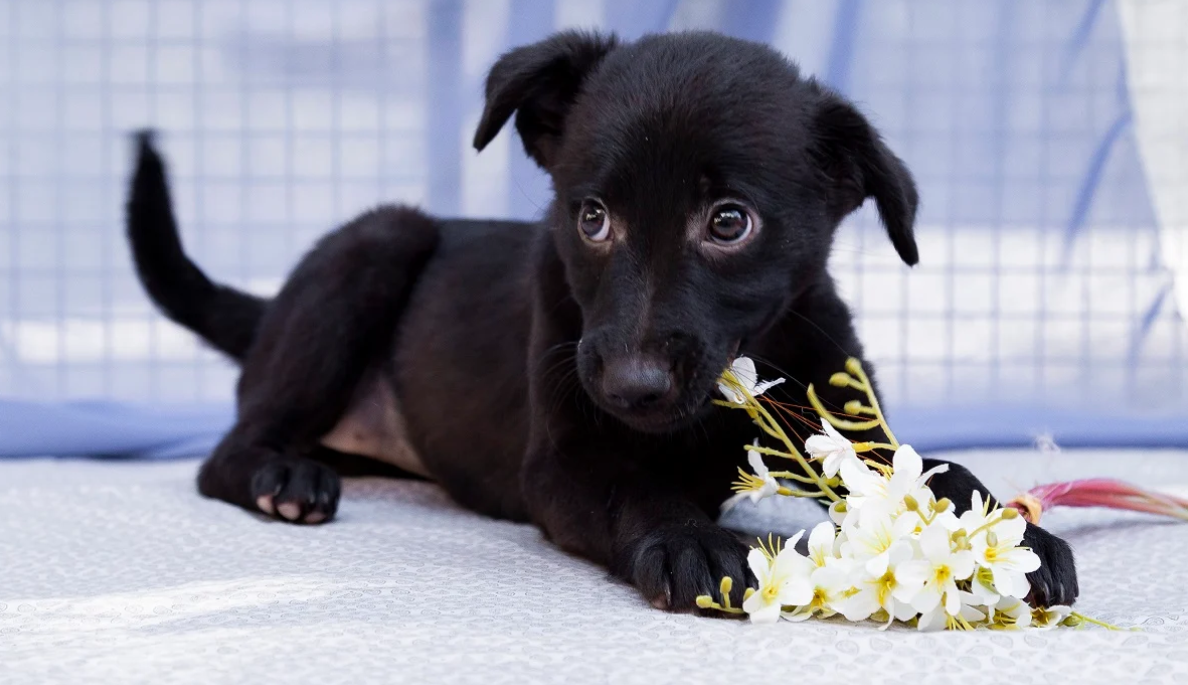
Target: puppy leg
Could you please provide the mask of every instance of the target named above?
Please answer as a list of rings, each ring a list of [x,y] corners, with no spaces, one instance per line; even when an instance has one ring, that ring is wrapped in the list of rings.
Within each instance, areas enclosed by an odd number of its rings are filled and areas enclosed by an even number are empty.
[[[1027,575],[1031,588],[1030,600],[1041,606],[1070,605],[1077,599],[1079,592],[1074,556],[1071,548],[1067,542],[1038,526],[1028,523],[1024,535],[1023,544],[1039,556],[1041,563],[1040,568]],[[933,476],[929,485],[938,498],[948,498],[953,502],[956,513],[960,514],[969,509],[973,492],[978,491],[984,500],[993,502],[994,498],[983,484],[967,469],[961,465],[925,458],[923,469],[927,470],[941,464],[948,464],[948,472]]]
[[[309,457],[319,455],[319,440],[335,426],[347,407],[365,371],[390,350],[398,318],[416,277],[436,245],[437,229],[430,219],[410,209],[387,208],[371,212],[327,236],[304,258],[268,310],[246,359],[238,390],[238,421],[199,472],[198,485],[202,494],[288,521],[316,524],[331,519],[336,512],[340,490],[339,476],[328,466]]]
[[[738,605],[748,584],[754,584],[746,563],[748,549],[736,535],[720,527],[667,476],[643,473],[623,457],[623,445],[598,447],[588,444],[561,450],[544,450],[531,453],[525,464],[523,489],[533,519],[553,542],[564,549],[607,566],[613,575],[633,585],[655,607],[677,611],[693,611],[698,594],[717,596],[720,580],[727,575],[735,580],[731,601]]]

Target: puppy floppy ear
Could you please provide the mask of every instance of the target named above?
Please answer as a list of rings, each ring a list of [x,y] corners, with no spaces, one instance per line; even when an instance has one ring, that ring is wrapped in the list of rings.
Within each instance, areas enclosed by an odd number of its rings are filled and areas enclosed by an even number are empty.
[[[887,233],[901,259],[910,266],[918,263],[918,252],[913,230],[918,204],[918,193],[912,176],[902,161],[890,151],[864,116],[851,105],[832,95],[828,95],[813,116],[813,152],[828,187],[830,209],[838,220],[855,210],[869,197],[873,197]]]
[[[486,105],[474,138],[474,147],[480,151],[496,136],[513,112],[517,112],[515,123],[527,154],[546,170],[551,167],[562,135],[566,116],[585,78],[618,43],[615,37],[575,31],[566,31],[540,42],[512,50],[501,57],[489,73],[486,84]]]

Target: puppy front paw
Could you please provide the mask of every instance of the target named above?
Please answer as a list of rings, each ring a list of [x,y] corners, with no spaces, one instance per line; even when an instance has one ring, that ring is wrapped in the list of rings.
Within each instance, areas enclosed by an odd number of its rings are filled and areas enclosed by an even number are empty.
[[[1073,551],[1067,542],[1038,526],[1028,523],[1024,535],[1022,545],[1028,547],[1039,556],[1041,564],[1037,570],[1026,575],[1031,587],[1028,602],[1043,607],[1057,605],[1072,605],[1077,599],[1079,591]]]
[[[718,597],[721,579],[729,575],[734,581],[730,599],[735,606],[740,606],[745,588],[756,583],[746,564],[748,550],[736,536],[712,523],[694,521],[684,524],[664,526],[639,537],[619,551],[612,569],[616,575],[633,585],[653,606],[670,611],[693,611],[696,607],[696,596],[703,595]]]

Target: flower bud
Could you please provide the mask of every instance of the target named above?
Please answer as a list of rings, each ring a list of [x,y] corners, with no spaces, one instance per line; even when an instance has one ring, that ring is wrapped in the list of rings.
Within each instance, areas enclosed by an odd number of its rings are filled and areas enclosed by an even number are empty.
[[[906,495],[904,498],[904,503],[907,510],[913,512],[918,511],[919,505],[916,499],[911,495]]]
[[[706,595],[701,595],[695,598],[696,604],[699,608],[706,609],[711,608],[714,604],[712,598]]]
[[[994,531],[991,530],[986,532],[986,540],[987,544],[991,547],[997,547],[998,543],[998,539]]]
[[[839,501],[833,504],[834,511],[841,513],[847,513],[848,511],[847,503],[844,501]]]
[[[862,403],[858,400],[850,400],[845,403],[843,408],[845,413],[851,415],[856,415],[860,414],[863,408]]]
[[[837,387],[847,387],[853,380],[849,374],[843,372],[839,372],[832,375],[829,380],[830,385]]]
[[[1019,516],[1019,512],[1015,508],[1011,507],[1007,507],[1002,510],[1001,516],[1003,520],[1011,520],[1016,518]]]
[[[725,599],[730,593],[734,582],[730,576],[724,576],[720,583],[720,590],[721,596]]]
[[[947,511],[952,505],[951,501],[947,498],[943,498],[935,502],[932,507],[934,512],[939,513]]]
[[[852,357],[846,360],[845,366],[846,370],[852,374],[856,375],[860,375],[862,370],[861,362],[857,359]]]

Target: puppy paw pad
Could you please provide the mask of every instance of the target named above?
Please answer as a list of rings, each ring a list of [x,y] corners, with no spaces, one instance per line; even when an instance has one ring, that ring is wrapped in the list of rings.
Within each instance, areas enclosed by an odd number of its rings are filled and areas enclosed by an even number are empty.
[[[285,502],[280,504],[276,508],[278,514],[287,520],[294,521],[298,520],[301,516],[301,506],[294,502]]]
[[[256,498],[256,505],[259,510],[265,514],[270,516],[275,515],[276,511],[274,504],[272,495],[262,495]]]

